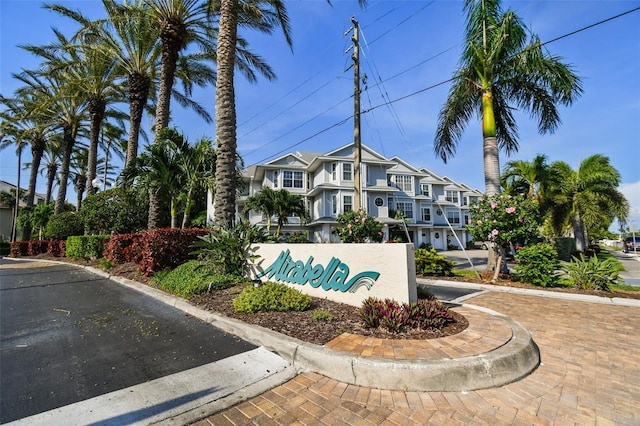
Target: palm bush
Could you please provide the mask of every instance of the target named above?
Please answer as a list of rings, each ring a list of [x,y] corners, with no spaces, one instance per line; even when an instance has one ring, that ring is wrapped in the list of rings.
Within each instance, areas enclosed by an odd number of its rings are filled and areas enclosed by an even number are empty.
[[[618,272],[618,265],[615,260],[611,259],[600,260],[596,255],[587,260],[582,254],[579,259],[575,258],[570,262],[561,262],[563,278],[567,278],[574,287],[587,290],[597,290],[610,291],[610,284],[621,284]]]

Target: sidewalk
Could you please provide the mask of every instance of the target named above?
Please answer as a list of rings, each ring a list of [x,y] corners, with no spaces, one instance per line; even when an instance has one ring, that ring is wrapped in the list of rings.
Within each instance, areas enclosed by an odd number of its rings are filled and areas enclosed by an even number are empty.
[[[528,329],[540,350],[541,364],[532,374],[518,381],[497,388],[462,392],[411,392],[383,390],[351,385],[311,372],[304,373],[270,391],[196,423],[197,426],[220,425],[308,424],[389,425],[440,424],[444,425],[577,424],[585,425],[606,424],[640,425],[640,341],[640,308],[502,292],[487,292],[466,301],[507,315]]]

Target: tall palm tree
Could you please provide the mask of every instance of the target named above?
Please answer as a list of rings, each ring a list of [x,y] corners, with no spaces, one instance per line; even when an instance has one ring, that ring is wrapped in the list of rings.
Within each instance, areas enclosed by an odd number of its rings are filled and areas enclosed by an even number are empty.
[[[536,198],[540,201],[541,192],[544,192],[549,182],[549,166],[546,155],[538,154],[531,162],[520,160],[509,161],[505,167],[502,174],[501,179],[503,187],[508,186],[513,193],[525,195],[532,199]]]
[[[621,223],[625,222],[629,211],[629,203],[621,192],[617,189],[620,183],[620,173],[609,163],[609,158],[600,154],[594,154],[581,162],[577,170],[573,170],[566,162],[556,161],[550,165],[550,184],[548,190],[543,193],[543,200],[550,212],[551,223],[556,233],[560,235],[565,227],[570,227],[576,240],[577,250],[584,251],[589,244],[588,229],[593,227],[600,226],[602,222],[610,224],[616,217]]]
[[[80,210],[87,181],[89,150],[87,147],[76,147],[71,158],[70,165],[70,176],[76,192],[77,197],[76,204],[76,211]]]
[[[215,207],[214,220],[218,225],[228,226],[233,223],[235,215],[236,189],[233,178],[237,148],[235,92],[234,85],[234,66],[238,66],[235,59],[238,40],[238,27],[258,30],[270,34],[277,28],[281,28],[287,42],[291,47],[292,43],[288,14],[283,0],[208,0],[210,13],[219,17],[218,39],[216,55],[218,74],[216,84],[215,106],[216,110],[216,142],[217,146]],[[357,0],[363,7],[367,0]]]
[[[125,96],[118,71],[116,58],[107,50],[102,48],[100,34],[90,30],[97,25],[85,17],[80,13],[59,5],[44,5],[45,8],[56,11],[61,15],[72,19],[81,25],[81,30],[68,40],[58,34],[58,41],[49,46],[30,47],[31,51],[43,57],[49,61],[48,66],[53,69],[66,69],[66,79],[70,79],[78,91],[87,97],[87,107],[90,119],[90,126],[86,190],[88,195],[94,194],[96,189],[92,183],[96,177],[96,172],[100,131],[108,105],[123,101]]]
[[[570,105],[582,94],[580,78],[560,58],[543,51],[539,38],[534,34],[527,40],[527,29],[514,12],[510,10],[503,12],[499,0],[465,0],[464,6],[467,16],[465,45],[461,59],[461,67],[455,72],[447,100],[439,114],[434,146],[435,154],[445,161],[454,154],[467,123],[475,111],[482,121],[485,190],[488,196],[500,193],[499,149],[503,149],[508,155],[518,151],[517,127],[513,113],[514,109],[523,109],[538,119],[538,129],[540,133],[553,132],[561,124],[557,104]]]
[[[31,147],[32,160],[30,164],[30,175],[25,204],[28,208],[34,205],[37,178],[42,156],[47,143],[50,127],[40,112],[40,102],[33,86],[27,85],[16,91],[17,96],[13,99],[1,97],[0,101],[6,108],[0,116],[3,120],[2,125],[2,133],[8,136],[7,141],[20,147],[18,151],[18,170],[20,170],[21,162],[22,147],[27,141]],[[31,229],[29,225],[23,227],[23,240],[29,240]],[[18,189],[20,184],[20,176],[18,176]],[[21,78],[14,74],[14,78]]]

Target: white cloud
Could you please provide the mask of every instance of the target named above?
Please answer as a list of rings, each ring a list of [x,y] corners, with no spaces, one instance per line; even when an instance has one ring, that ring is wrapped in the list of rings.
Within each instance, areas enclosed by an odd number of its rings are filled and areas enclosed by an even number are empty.
[[[624,183],[620,185],[619,190],[627,199],[630,205],[630,219],[640,220],[640,181],[632,183]]]

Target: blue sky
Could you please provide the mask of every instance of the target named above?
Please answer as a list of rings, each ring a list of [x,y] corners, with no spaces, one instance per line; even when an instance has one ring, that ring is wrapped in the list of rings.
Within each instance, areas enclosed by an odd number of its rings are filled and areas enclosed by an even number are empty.
[[[346,68],[352,63],[345,51],[351,42],[344,34],[351,27],[350,18],[355,15],[361,26],[361,73],[367,75],[367,87],[362,96],[362,110],[410,95],[388,106],[378,107],[362,116],[362,142],[389,158],[396,155],[414,165],[484,190],[480,122],[471,120],[454,156],[446,165],[433,154],[433,140],[438,113],[447,96],[449,84],[440,84],[450,78],[458,63],[464,28],[462,1],[371,1],[365,10],[360,9],[355,0],[333,0],[333,8],[323,0],[287,1],[293,32],[293,53],[279,33],[272,36],[244,32],[254,52],[260,54],[274,69],[279,78],[274,83],[261,78],[257,84],[249,84],[239,75],[236,81],[238,120],[238,148],[247,164],[263,162],[287,152],[303,151],[326,152],[350,142],[353,134],[352,113],[353,71]],[[549,161],[563,160],[576,169],[582,159],[596,153],[607,155],[622,177],[621,189],[632,205],[631,225],[640,228],[640,10],[552,42],[546,46],[550,52],[563,58],[583,78],[584,94],[573,106],[561,109],[562,126],[553,134],[539,135],[536,122],[525,113],[517,113],[520,148],[511,158],[501,153],[501,167],[509,160],[531,160],[538,153],[547,155]],[[16,47],[21,44],[43,44],[52,40],[52,25],[68,34],[73,30],[69,21],[41,8],[41,1],[0,0],[0,94],[9,97],[17,86],[10,73],[37,67],[38,59]],[[504,2],[502,7],[514,9],[531,31],[538,34],[543,42],[558,38],[640,6],[640,1],[524,0]],[[193,113],[174,106],[173,123],[193,141],[203,136],[215,136],[215,124],[206,124]],[[8,148],[0,152],[0,179],[14,183],[17,171],[15,151]],[[59,1],[93,18],[102,17],[101,1]],[[194,97],[214,115],[214,88],[197,91]],[[44,192],[44,178],[37,187]],[[23,180],[27,180],[28,172],[22,171]]]

